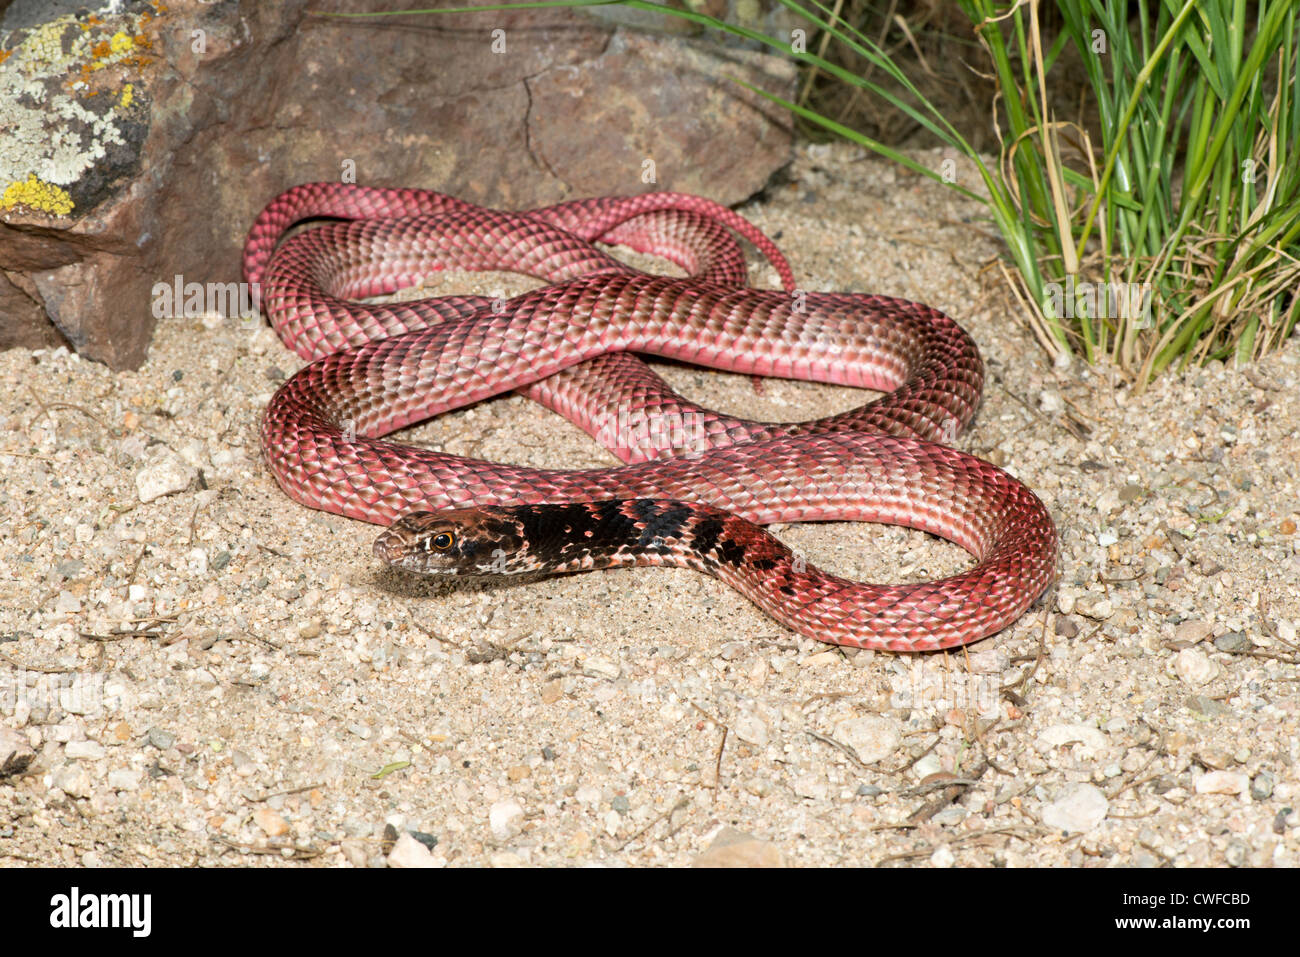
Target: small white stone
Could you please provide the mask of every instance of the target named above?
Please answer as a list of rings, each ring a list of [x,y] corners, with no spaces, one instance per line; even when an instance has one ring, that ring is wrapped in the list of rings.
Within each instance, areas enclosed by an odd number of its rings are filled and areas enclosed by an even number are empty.
[[[194,576],[200,576],[204,574],[208,571],[208,559],[206,551],[197,547],[190,550],[185,556],[186,564],[186,569],[189,575]]]
[[[76,526],[74,532],[75,541],[79,543],[87,543],[93,540],[95,531],[93,525],[85,523],[81,523]]]
[[[65,756],[71,759],[86,760],[97,760],[103,758],[107,752],[104,746],[95,741],[87,740],[71,741],[65,746]]]
[[[1107,747],[1109,742],[1107,736],[1099,730],[1090,726],[1079,724],[1057,724],[1044,729],[1038,736],[1036,742],[1040,750],[1046,750],[1077,742],[1082,744],[1085,750],[1098,751]]]
[[[389,854],[387,860],[390,867],[407,869],[422,868],[430,868],[439,866],[434,855],[425,845],[414,838],[409,834],[403,833],[394,844],[393,849]]]
[[[793,786],[795,793],[801,797],[813,800],[823,800],[827,797],[829,790],[827,782],[818,775],[810,774],[805,774],[796,779]]]
[[[617,679],[621,673],[621,669],[617,663],[598,657],[588,657],[582,664],[583,673],[595,677],[610,680]]]
[[[836,725],[836,738],[853,749],[862,763],[869,764],[882,760],[894,753],[901,739],[901,731],[899,723],[893,719],[881,716],[868,716],[842,721]]]
[[[1108,598],[1090,594],[1086,594],[1079,597],[1075,605],[1075,610],[1080,614],[1095,620],[1104,620],[1110,618],[1114,613],[1113,602]]]
[[[930,857],[930,863],[937,868],[951,868],[955,863],[955,856],[947,844],[941,844]]]
[[[582,804],[593,806],[597,805],[601,799],[601,793],[599,789],[589,785],[585,785],[578,788],[575,795],[577,801]]]
[[[153,456],[153,460],[138,472],[135,479],[138,496],[142,503],[148,503],[166,495],[182,491],[188,488],[197,475],[197,471],[175,453],[165,449]]]
[[[92,786],[90,777],[83,765],[72,763],[59,766],[50,776],[50,786],[56,788],[73,797],[87,797],[91,794]]]
[[[1100,546],[1109,546],[1118,543],[1118,536],[1113,529],[1108,528],[1102,530],[1097,533],[1097,541]]]
[[[130,769],[118,769],[109,772],[107,779],[108,787],[118,791],[133,791],[139,788],[142,778],[142,771]]]
[[[1181,622],[1175,628],[1174,637],[1175,641],[1195,644],[1210,636],[1212,632],[1212,626],[1207,622],[1193,619]]]
[[[54,611],[61,614],[78,613],[81,609],[81,600],[67,590],[61,590],[57,596],[54,605]]]
[[[1219,673],[1219,666],[1209,659],[1205,653],[1196,648],[1188,648],[1179,652],[1174,661],[1174,670],[1184,683],[1194,686],[1202,685],[1214,679]]]
[[[513,799],[506,799],[493,804],[489,812],[489,825],[493,835],[499,839],[503,839],[510,836],[514,823],[523,817],[525,812],[522,806]]]
[[[1219,770],[1208,772],[1195,780],[1195,791],[1199,794],[1217,794],[1236,795],[1245,793],[1249,787],[1249,777],[1246,773]]]
[[[737,737],[746,742],[761,747],[766,746],[769,740],[767,725],[756,715],[748,711],[741,711],[733,723],[733,729]]]
[[[1089,831],[1099,825],[1105,818],[1108,812],[1108,802],[1102,791],[1093,785],[1084,783],[1073,786],[1058,796],[1056,800],[1044,808],[1042,818],[1044,824],[1056,830],[1073,833]]]

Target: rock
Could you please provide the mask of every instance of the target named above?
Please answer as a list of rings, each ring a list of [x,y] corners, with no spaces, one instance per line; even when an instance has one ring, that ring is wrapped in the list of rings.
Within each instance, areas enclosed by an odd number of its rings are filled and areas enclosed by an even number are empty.
[[[367,852],[364,842],[354,839],[345,839],[339,845],[341,853],[346,861],[354,867],[363,868],[367,866]],[[393,850],[397,851],[396,844]]]
[[[733,721],[732,728],[737,737],[750,744],[760,747],[766,746],[769,740],[769,735],[766,723],[756,715],[749,711],[741,711]]]
[[[1246,773],[1217,770],[1208,772],[1195,780],[1195,791],[1199,794],[1217,794],[1236,795],[1246,793],[1251,785]]]
[[[260,806],[254,810],[252,817],[254,822],[268,837],[275,838],[283,837],[289,833],[290,827],[287,821],[280,815],[270,808],[265,806]]]
[[[1074,611],[1084,616],[1097,620],[1104,620],[1109,618],[1115,613],[1112,601],[1107,597],[1090,594],[1085,594],[1078,598],[1074,606]]]
[[[8,727],[0,726],[0,779],[21,774],[26,771],[35,757],[35,753],[26,736]]]
[[[489,826],[494,836],[499,839],[504,839],[510,836],[517,820],[523,818],[525,812],[522,806],[516,801],[511,798],[494,803],[489,811]]]
[[[1081,743],[1086,750],[1097,751],[1104,749],[1109,745],[1109,740],[1104,732],[1087,725],[1077,724],[1059,724],[1047,727],[1037,736],[1036,743],[1040,749],[1047,750],[1076,742]]]
[[[1108,802],[1102,791],[1093,785],[1084,783],[1068,788],[1043,810],[1042,819],[1046,826],[1069,833],[1087,832],[1100,824],[1108,814]]]
[[[53,771],[50,777],[50,786],[61,790],[70,796],[81,798],[89,797],[93,788],[90,776],[84,766],[78,763],[69,763],[60,766]]]
[[[785,866],[783,855],[775,845],[758,839],[747,833],[725,826],[715,837],[706,850],[696,857],[691,866],[698,868],[780,868]]]
[[[930,858],[931,865],[937,868],[951,868],[955,863],[955,856],[950,847],[946,844],[940,844],[933,853]]]
[[[142,772],[134,769],[116,769],[107,774],[107,785],[115,791],[134,791],[139,788],[142,778]]]
[[[815,668],[835,664],[839,659],[838,653],[833,651],[826,651],[814,654],[804,659],[801,663],[804,668]]]
[[[152,746],[160,750],[166,750],[174,746],[177,737],[174,733],[158,728],[154,727],[149,729],[146,733],[147,742]]]
[[[1213,644],[1216,650],[1231,654],[1243,654],[1252,648],[1253,644],[1245,634],[1239,631],[1231,631],[1219,636],[1214,639]]]
[[[1217,676],[1220,670],[1217,664],[1209,660],[1205,653],[1196,648],[1189,648],[1179,651],[1174,661],[1174,670],[1182,681],[1193,686],[1197,686],[1207,683]]]
[[[840,721],[836,726],[836,739],[854,749],[861,763],[870,764],[879,761],[893,754],[901,739],[901,726],[896,720],[881,716],[869,716]]]
[[[812,800],[823,800],[828,796],[829,787],[825,779],[818,775],[810,773],[799,776],[793,783],[793,791],[800,797]]]
[[[387,857],[387,861],[390,867],[407,869],[418,868],[431,868],[440,866],[440,862],[429,848],[406,833],[402,833],[395,842]]]
[[[791,156],[789,115],[726,75],[791,99],[798,89],[794,64],[784,57],[643,33],[571,10],[496,11],[387,24],[381,29],[329,28],[310,16],[311,0],[250,6],[204,0],[171,0],[164,5],[124,4],[63,14],[77,5],[55,3],[5,36],[6,66],[0,73],[0,192],[0,347],[71,344],[78,352],[122,369],[144,361],[154,323],[200,312],[234,317],[248,310],[252,291],[239,285],[239,244],[258,210],[286,185],[343,174],[363,183],[434,187],[467,199],[516,210],[578,196],[665,190],[698,192],[732,205],[755,193]],[[367,9],[362,0],[346,0],[331,7],[342,12]]]
[[[593,656],[586,659],[582,662],[582,669],[583,673],[590,676],[607,680],[617,679],[621,673],[621,669],[618,664],[607,659]]]
[[[148,464],[136,474],[135,482],[140,503],[148,503],[166,495],[186,490],[197,476],[196,470],[171,451],[159,446]]]
[[[1266,770],[1260,772],[1251,780],[1250,791],[1252,798],[1257,801],[1267,800],[1272,795],[1275,783],[1274,775]]]
[[[65,745],[65,756],[70,759],[98,760],[104,757],[106,753],[104,746],[95,741],[87,740],[71,741]]]
[[[1079,632],[1079,628],[1076,622],[1070,617],[1058,615],[1055,619],[1054,626],[1055,633],[1059,636],[1066,638],[1073,638],[1077,636]]]
[[[1175,642],[1183,642],[1189,644],[1199,643],[1212,634],[1212,627],[1208,622],[1192,619],[1181,622],[1175,627],[1174,638]]]

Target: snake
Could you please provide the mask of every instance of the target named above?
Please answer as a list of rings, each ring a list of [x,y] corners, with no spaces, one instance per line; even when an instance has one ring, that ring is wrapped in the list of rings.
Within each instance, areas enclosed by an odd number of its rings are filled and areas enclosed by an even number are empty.
[[[1056,527],[1044,502],[1006,471],[950,446],[979,408],[985,370],[975,342],[953,319],[928,305],[883,295],[803,291],[774,242],[732,209],[692,194],[659,192],[571,201],[521,212],[494,210],[430,190],[310,182],[288,189],[265,206],[248,232],[243,259],[245,279],[285,345],[309,362],[277,388],[262,417],[261,444],[270,471],[287,496],[304,505],[385,526],[373,547],[376,557],[403,570],[446,578],[572,572],[635,565],[681,566],[713,575],[799,635],[842,646],[902,652],[950,649],[993,635],[1020,618],[1055,578],[1058,550]],[[390,442],[385,436],[430,418],[513,390],[561,414],[605,445],[623,464],[601,468],[541,470]],[[974,556],[974,566],[938,580],[889,584],[856,582],[820,570],[763,526],[812,521],[872,522],[916,528],[953,542]],[[653,356],[730,372],[854,386],[885,394],[850,411],[803,423],[762,423],[706,410],[675,393],[639,356]],[[422,282],[438,269],[497,270],[530,274],[546,284],[517,296],[434,296],[402,302],[369,301]],[[657,255],[678,266],[681,276],[641,272],[595,244]],[[763,253],[783,289],[753,288],[741,238]]]

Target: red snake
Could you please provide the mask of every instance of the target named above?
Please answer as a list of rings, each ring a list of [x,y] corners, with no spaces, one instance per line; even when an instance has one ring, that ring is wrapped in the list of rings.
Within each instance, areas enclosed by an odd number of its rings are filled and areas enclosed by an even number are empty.
[[[319,183],[294,187],[272,201],[254,222],[244,250],[244,272],[285,344],[312,362],[284,383],[265,410],[261,442],[271,470],[286,493],[303,504],[391,527],[375,543],[376,554],[394,564],[430,574],[560,572],[634,564],[671,564],[701,569],[727,582],[792,630],[832,644],[920,652],[961,645],[997,632],[1023,614],[1055,576],[1058,537],[1047,509],[1027,487],[986,462],[946,446],[975,415],[983,382],[983,365],[972,339],[947,316],[925,305],[884,296],[801,292],[774,244],[732,211],[699,197],[667,193],[571,202],[518,214],[487,210],[436,192]],[[380,441],[395,430],[515,388],[557,411],[601,440],[628,465],[569,471],[515,467]],[[950,540],[976,556],[975,567],[939,581],[894,585],[862,584],[818,571],[759,525],[820,520],[883,522],[921,529]],[[755,423],[703,410],[675,394],[632,353],[644,353],[735,372],[822,381],[889,392],[858,410],[796,425]],[[441,268],[517,270],[552,284],[505,301],[467,295],[371,305],[353,300],[394,292]],[[596,239],[663,256],[686,269],[690,279],[643,274],[595,249]],[[747,288],[744,256],[728,228],[755,243],[779,273],[786,292]],[[280,243],[287,229],[302,219],[344,219],[301,232]]]

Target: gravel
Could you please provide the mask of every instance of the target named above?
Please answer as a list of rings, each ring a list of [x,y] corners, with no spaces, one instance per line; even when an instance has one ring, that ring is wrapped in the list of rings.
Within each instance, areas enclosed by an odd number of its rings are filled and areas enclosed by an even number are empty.
[[[989,371],[983,408],[959,446],[1001,464],[1038,492],[1055,515],[1063,542],[1060,586],[1014,626],[967,651],[920,657],[845,652],[792,635],[718,582],[682,569],[630,569],[503,586],[446,588],[382,572],[369,554],[375,528],[297,506],[281,493],[259,458],[258,418],[277,382],[300,365],[270,333],[221,319],[164,321],[142,370],[115,374],[62,350],[0,353],[0,505],[7,529],[0,555],[0,740],[15,758],[0,785],[0,863],[298,866],[763,865],[1293,866],[1300,862],[1298,817],[1300,556],[1296,549],[1300,339],[1247,371],[1216,363],[1168,376],[1140,394],[1112,367],[1054,369],[1037,348],[988,265],[998,253],[975,206],[846,147],[805,147],[785,184],[743,212],[780,241],[807,289],[870,291],[924,300],[956,316],[979,342]],[[511,396],[424,424],[411,437],[448,451],[540,466],[584,467],[613,461],[582,433]],[[922,580],[968,567],[964,552],[919,532],[866,525],[796,525],[777,534],[833,572],[871,580]],[[757,395],[749,379],[666,365],[672,383],[707,404],[757,418],[799,419],[841,410],[861,401],[855,390],[769,380]],[[505,288],[503,279],[445,275],[435,291]]]

